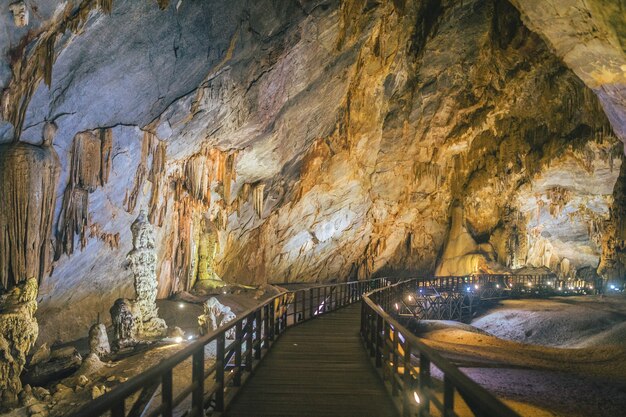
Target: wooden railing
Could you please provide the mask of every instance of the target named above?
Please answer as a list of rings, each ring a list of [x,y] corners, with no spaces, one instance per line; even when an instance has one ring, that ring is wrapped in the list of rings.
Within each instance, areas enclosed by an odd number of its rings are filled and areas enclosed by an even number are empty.
[[[138,375],[91,402],[72,415],[74,417],[95,417],[110,412],[111,417],[158,416],[171,417],[175,409],[188,417],[204,416],[206,410],[222,412],[244,382],[272,346],[274,342],[288,327],[359,301],[364,293],[386,286],[390,282],[385,277],[371,280],[322,285],[282,293],[247,311],[223,327],[196,340],[159,364]],[[175,368],[191,358],[191,383],[183,387],[175,387],[173,376]],[[205,347],[213,342],[216,346],[215,363],[208,367]],[[148,406],[160,387],[161,403],[153,408]],[[235,333],[235,339],[227,345],[227,333]]]
[[[516,413],[479,385],[474,382],[450,362],[424,343],[409,331],[390,314],[392,307],[398,300],[399,289],[415,285],[419,280],[413,279],[375,290],[363,296],[361,316],[361,335],[376,367],[380,372],[397,406],[403,417],[416,416],[423,417],[435,415],[450,417],[459,415],[455,410],[455,403],[460,398],[475,416],[520,417]],[[437,381],[432,375],[432,367],[439,369],[442,379]],[[433,409],[439,411],[433,414]]]

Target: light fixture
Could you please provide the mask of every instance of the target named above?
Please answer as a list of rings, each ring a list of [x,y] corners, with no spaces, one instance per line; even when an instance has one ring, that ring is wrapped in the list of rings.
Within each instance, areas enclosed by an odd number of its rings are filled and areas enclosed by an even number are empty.
[[[395,303],[394,305],[396,310],[399,310],[399,306],[398,303]]]
[[[174,338],[175,343],[181,343],[183,340],[183,338],[179,336]]]
[[[187,340],[193,340],[194,336],[195,335],[189,335],[187,338]]]
[[[185,307],[184,303],[180,302],[182,303],[179,303],[178,307],[181,309],[183,309]]]
[[[415,390],[413,393],[414,399],[417,404],[420,404],[421,402],[421,400],[417,392]]]

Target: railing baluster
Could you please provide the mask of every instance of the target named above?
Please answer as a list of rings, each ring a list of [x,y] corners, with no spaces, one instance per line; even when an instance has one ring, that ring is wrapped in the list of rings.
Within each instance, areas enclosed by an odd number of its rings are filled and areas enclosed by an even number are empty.
[[[233,386],[237,387],[241,385],[241,378],[242,356],[242,352],[243,334],[242,330],[243,330],[242,322],[240,320],[235,327],[235,346],[234,350],[235,352],[234,356],[235,362],[234,366],[235,374],[233,380]]]
[[[410,417],[411,413],[411,408],[412,386],[412,379],[410,371],[411,365],[411,346],[407,339],[404,348],[404,359],[403,368],[404,366],[403,375],[403,405],[402,409],[403,413],[403,417]]]
[[[313,292],[314,294],[313,288],[310,288],[309,291],[309,296],[310,308],[309,319],[314,317],[314,297]]]
[[[217,387],[215,393],[215,410],[219,412],[224,411],[224,394],[225,382],[224,373],[226,364],[225,363],[225,333],[223,332],[216,338],[216,373],[215,378]]]
[[[192,411],[191,415],[196,416],[202,416],[203,414],[204,376],[204,347],[195,352],[192,357],[192,381],[194,385],[194,388],[192,392]]]
[[[375,359],[376,367],[381,367],[382,363],[382,353],[381,349],[384,341],[382,338],[383,328],[383,321],[381,316],[377,314],[376,317],[376,342]]]
[[[261,338],[262,322],[262,309],[259,309],[254,312],[256,325],[255,334],[255,359],[260,360],[261,358],[261,350],[263,342]]]
[[[162,412],[163,417],[172,417],[173,388],[172,381],[172,369],[168,369],[162,376],[161,394],[163,411]]]
[[[392,376],[391,380],[392,386],[392,395],[397,397],[398,393],[398,384],[396,376],[398,373],[398,358],[399,360],[398,354],[399,342],[398,331],[397,329],[393,329],[392,366]]]
[[[424,353],[420,353],[419,383],[420,393],[421,391],[422,397],[420,407],[419,416],[422,417],[428,416],[430,411],[430,394],[428,393],[431,386],[431,380],[430,361]]]
[[[253,326],[255,314],[253,313],[248,316],[246,320],[246,325],[247,329],[246,334],[246,351],[245,370],[251,373],[252,369],[253,335],[254,333]]]
[[[122,400],[115,403],[114,404],[111,409],[111,417],[124,417],[125,415],[125,404],[124,400]]]
[[[444,417],[449,417],[454,416],[454,387],[452,382],[448,376],[444,374]]]

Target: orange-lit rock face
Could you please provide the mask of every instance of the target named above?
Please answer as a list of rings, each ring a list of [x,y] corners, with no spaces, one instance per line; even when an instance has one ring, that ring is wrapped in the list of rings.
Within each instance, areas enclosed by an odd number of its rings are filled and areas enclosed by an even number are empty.
[[[217,234],[216,252],[207,268],[227,282],[254,283],[362,278],[378,273],[433,273],[448,241],[453,202],[461,207],[467,233],[478,248],[468,259],[470,269],[493,270],[539,263],[571,272],[585,265],[596,266],[604,248],[617,255],[620,236],[604,233],[618,217],[608,214],[622,157],[604,112],[589,84],[553,46],[545,33],[532,33],[522,22],[531,18],[520,0],[521,16],[508,1],[325,1],[284,2],[223,0],[211,2],[185,2],[160,9],[154,3],[117,0],[110,15],[91,9],[70,19],[43,2],[35,25],[49,35],[55,27],[75,30],[70,43],[63,37],[42,47],[36,58],[56,52],[52,73],[33,71],[34,78],[49,78],[51,86],[8,78],[7,66],[0,67],[0,79],[7,90],[3,113],[11,121],[22,120],[14,98],[35,87],[24,115],[22,140],[28,141],[42,119],[56,118],[59,129],[57,147],[63,166],[59,190],[84,188],[79,223],[79,232],[67,231],[63,236],[84,241],[71,255],[61,255],[41,289],[41,340],[67,339],[85,333],[100,311],[103,318],[116,298],[134,299],[131,271],[124,269],[124,255],[131,250],[129,226],[142,208],[155,226],[159,297],[194,286],[208,260],[203,240],[203,221],[211,221]],[[71,157],[74,137],[82,132],[102,145],[85,154],[99,156],[101,169],[92,171],[92,186],[73,187]],[[64,230],[63,199],[58,198],[55,230]],[[11,138],[12,126],[1,121],[0,136]],[[26,57],[21,69],[40,68]]]

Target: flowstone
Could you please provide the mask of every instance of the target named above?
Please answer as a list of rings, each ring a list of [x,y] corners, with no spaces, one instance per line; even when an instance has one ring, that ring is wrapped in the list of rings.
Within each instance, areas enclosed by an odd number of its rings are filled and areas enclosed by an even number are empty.
[[[215,271],[215,258],[219,244],[217,230],[212,221],[204,217],[201,224],[198,248],[197,281],[194,288],[197,292],[206,293],[226,285],[217,274]]]
[[[203,335],[216,330],[220,327],[235,319],[236,315],[232,311],[230,307],[222,304],[214,296],[205,302],[203,306],[204,308],[204,314],[198,317],[199,331],[201,335]],[[234,339],[235,335],[234,329],[230,329],[226,334],[227,339]]]
[[[148,221],[145,211],[142,210],[131,226],[133,238],[133,250],[126,255],[135,278],[134,284],[137,297],[134,301],[140,320],[140,325],[138,329],[138,337],[160,337],[166,334],[167,326],[164,320],[158,317],[158,310],[156,304],[158,280],[156,274],[157,263],[154,228]]]

